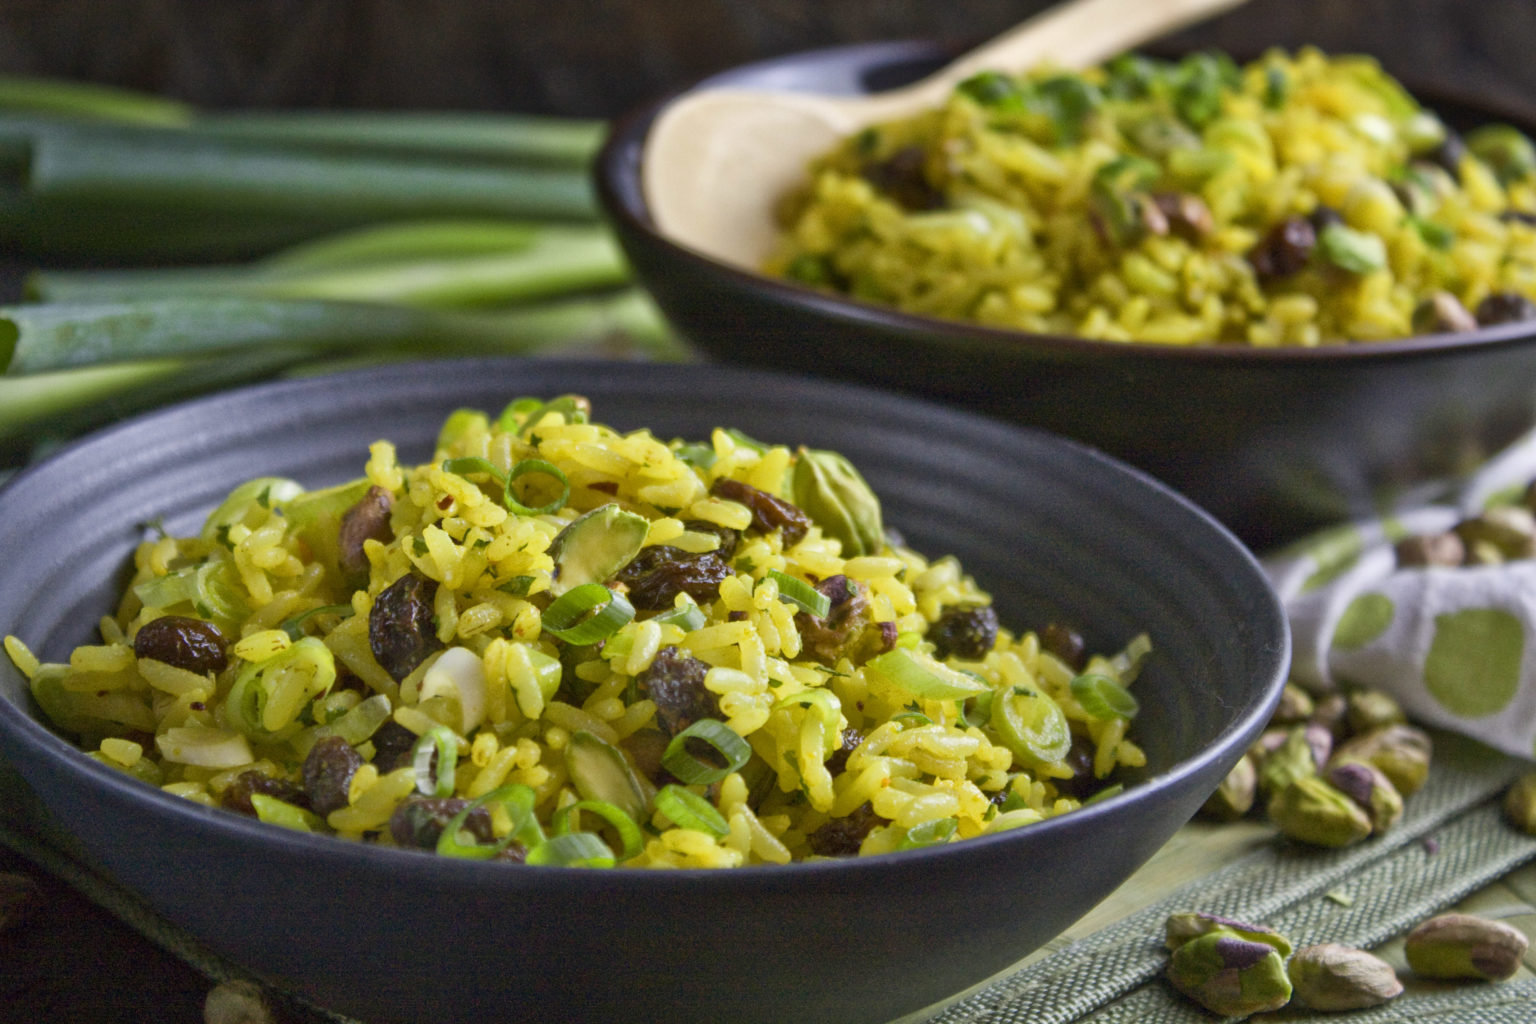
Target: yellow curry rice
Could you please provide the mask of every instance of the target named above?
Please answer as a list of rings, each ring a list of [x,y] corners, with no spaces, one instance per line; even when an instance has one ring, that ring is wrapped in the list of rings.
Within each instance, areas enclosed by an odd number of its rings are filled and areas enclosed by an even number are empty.
[[[1202,53],[1172,63],[1128,55],[1078,74],[1041,68],[1020,76],[986,72],[961,84],[941,107],[861,132],[813,166],[807,184],[782,202],[783,235],[768,272],[904,311],[1001,327],[1117,341],[1307,346],[1463,330],[1536,315],[1536,151],[1524,135],[1507,125],[1485,125],[1459,136],[1370,59],[1305,49],[1293,54],[1277,50],[1241,67],[1222,55]]]
[[[929,560],[894,539],[865,480],[838,454],[761,443],[723,428],[705,442],[661,441],[645,430],[621,433],[592,421],[585,399],[519,400],[495,417],[464,409],[447,419],[431,462],[402,466],[388,441],[373,444],[359,480],[315,491],[278,477],[239,486],[193,537],[150,536],[136,548],[133,578],[116,613],[100,622],[101,643],[75,648],[66,663],[42,663],[14,636],[4,642],[45,714],[96,759],[187,799],[241,811],[289,827],[459,856],[591,865],[726,867],[927,846],[1022,826],[1077,808],[1145,758],[1125,733],[1137,707],[1128,689],[1149,646],[1139,637],[1113,657],[1085,657],[1075,633],[1060,627],[1018,634],[998,625],[988,597],[950,556]]]

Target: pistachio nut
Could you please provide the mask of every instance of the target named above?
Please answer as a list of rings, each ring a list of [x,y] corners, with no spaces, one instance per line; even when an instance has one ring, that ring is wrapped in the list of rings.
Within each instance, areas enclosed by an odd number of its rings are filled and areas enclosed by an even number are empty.
[[[1272,724],[1281,725],[1292,725],[1304,722],[1314,713],[1315,702],[1311,694],[1296,684],[1287,682],[1284,687],[1279,701],[1270,719]]]
[[[1235,764],[1201,808],[1202,815],[1222,821],[1233,821],[1244,816],[1253,807],[1257,790],[1257,771],[1253,758],[1245,754]]]
[[[1403,799],[1386,775],[1370,763],[1358,761],[1344,761],[1331,764],[1321,776],[1329,783],[1355,801],[1366,813],[1371,822],[1372,834],[1380,834],[1391,828],[1401,818],[1404,807]]]
[[[1292,945],[1283,935],[1267,927],[1207,913],[1186,911],[1170,915],[1165,921],[1165,945],[1170,950],[1174,950],[1192,939],[1216,932],[1226,932],[1248,941],[1264,943],[1274,948],[1283,957],[1291,955]]]
[[[1289,1001],[1292,989],[1282,955],[1268,943],[1249,941],[1227,930],[1218,930],[1191,939],[1178,947],[1171,955],[1166,976],[1176,989],[1212,1012],[1226,1016],[1239,1017],[1279,1008]]]
[[[843,557],[855,557],[877,553],[883,548],[884,538],[881,506],[872,489],[849,461],[837,452],[802,448],[798,451],[792,474],[793,501],[822,529],[823,533],[840,541]]]
[[[1366,811],[1350,797],[1320,777],[1315,775],[1297,778],[1274,796],[1268,806],[1268,814],[1272,822],[1287,836],[1314,845],[1337,848],[1351,845],[1368,837],[1372,831],[1372,822]]]
[[[1397,542],[1394,547],[1397,564],[1402,567],[1440,566],[1461,566],[1467,561],[1467,548],[1460,536],[1450,531],[1439,533],[1409,536]]]
[[[1306,1008],[1322,1011],[1336,1011],[1365,1008],[1384,1004],[1402,993],[1403,986],[1390,964],[1366,951],[1334,943],[1326,943],[1305,947],[1297,951],[1287,966],[1295,1000]]]
[[[1417,791],[1427,778],[1432,751],[1432,741],[1427,733],[1413,725],[1395,724],[1372,730],[1346,740],[1335,748],[1331,760],[1340,762],[1354,760],[1370,763],[1385,773],[1400,794],[1406,797]]]
[[[1536,771],[1521,776],[1506,791],[1503,803],[1503,812],[1506,819],[1511,825],[1529,835],[1536,835]]]
[[[1315,774],[1328,759],[1332,746],[1332,736],[1322,727],[1310,723],[1289,728],[1282,743],[1260,762],[1258,768],[1258,782],[1261,792],[1271,796],[1279,792],[1296,779]]]
[[[1346,697],[1346,723],[1352,734],[1361,734],[1390,725],[1406,722],[1406,714],[1396,699],[1386,692],[1374,689],[1363,689],[1349,693]]]
[[[37,882],[27,875],[13,872],[0,872],[0,933],[21,923],[40,901],[40,892]]]
[[[1409,965],[1419,975],[1430,978],[1449,979],[1480,979],[1492,981],[1506,980],[1516,972],[1528,947],[1528,939],[1522,932],[1505,923],[1464,913],[1447,913],[1432,918],[1415,927],[1404,940],[1404,952]]]
[[[1314,704],[1314,709],[1309,719],[1311,723],[1325,728],[1336,741],[1344,738],[1347,734],[1346,716],[1347,702],[1342,694],[1332,693],[1317,699]]]
[[[1454,529],[1471,551],[1481,546],[1493,549],[1502,561],[1536,557],[1536,517],[1529,508],[1518,506],[1501,506],[1488,509],[1476,516],[1461,521]]]

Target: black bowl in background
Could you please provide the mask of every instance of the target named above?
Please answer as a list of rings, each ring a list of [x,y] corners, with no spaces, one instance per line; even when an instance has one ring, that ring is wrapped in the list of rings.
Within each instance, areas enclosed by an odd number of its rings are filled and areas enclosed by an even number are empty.
[[[427,459],[443,416],[461,405],[495,411],[516,395],[587,394],[598,421],[668,437],[706,438],[715,425],[733,425],[765,440],[842,449],[884,497],[887,521],[921,551],[956,553],[995,597],[1005,624],[1078,623],[1095,649],[1114,649],[1145,629],[1156,647],[1136,686],[1144,709],[1132,732],[1150,756],[1144,776],[1120,795],[1039,825],[939,848],[870,858],[708,872],[600,871],[471,863],[289,831],[169,796],[89,759],[43,725],[20,674],[0,657],[0,807],[128,890],[216,954],[320,1005],[376,1024],[527,1019],[771,1022],[833,1020],[877,1024],[941,1001],[1005,969],[1064,929],[1118,886],[1191,816],[1266,722],[1288,668],[1289,638],[1280,605],[1251,555],[1210,517],[1155,482],[1091,450],[1042,434],[874,390],[729,367],[477,360],[407,365],[259,386],[164,410],[86,438],[0,488],[0,550],[7,551],[0,624],[48,660],[64,660],[114,605],[132,549],[155,519],[175,534],[190,530],[240,480],[281,474],[318,487],[358,476],[374,439],[393,439],[408,465]]]
[[[679,329],[707,353],[725,360],[898,388],[1074,438],[1138,466],[1196,500],[1255,548],[1266,547],[1347,517],[1380,509],[1381,502],[1430,490],[1472,467],[1536,423],[1536,324],[1511,324],[1460,334],[1311,349],[1124,344],[1002,330],[911,315],[743,271],[673,242],[658,232],[648,212],[638,172],[647,130],[670,96],[616,122],[597,163],[598,196],[638,276]],[[843,46],[760,62],[712,77],[698,86],[760,87],[838,93],[877,91],[921,77],[953,54],[926,41]],[[1454,124],[1510,120],[1535,135],[1536,115],[1427,96],[1424,100]]]

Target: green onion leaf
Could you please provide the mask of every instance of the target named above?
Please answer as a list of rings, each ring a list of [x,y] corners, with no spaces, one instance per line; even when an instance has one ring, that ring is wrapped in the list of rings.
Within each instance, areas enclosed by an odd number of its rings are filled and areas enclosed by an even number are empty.
[[[1072,679],[1070,685],[1071,693],[1089,716],[1098,719],[1131,719],[1136,715],[1139,706],[1135,697],[1117,681],[1106,675],[1098,673],[1084,673]]]
[[[552,832],[556,837],[579,831],[572,828],[571,819],[577,817],[582,810],[595,814],[616,830],[623,846],[618,860],[627,860],[639,854],[643,846],[643,835],[633,818],[615,804],[600,800],[581,800],[558,809],[552,820]]]
[[[769,569],[765,575],[778,585],[780,600],[793,605],[806,612],[819,618],[825,617],[829,613],[831,606],[830,598],[804,581],[788,575],[776,569]]]
[[[899,646],[868,661],[865,666],[905,693],[923,699],[947,700],[962,699],[980,695],[989,689],[988,685],[970,674],[958,671],[939,662],[931,656],[916,650]]]
[[[456,735],[445,726],[435,726],[419,736],[412,749],[412,762],[416,777],[416,789],[426,796],[448,797],[453,794],[455,782],[455,771],[458,754],[458,744]]]
[[[504,482],[505,478],[501,472],[488,460],[482,457],[468,456],[456,458],[445,459],[440,466],[443,471],[466,477],[473,473],[481,473],[488,474],[499,483]]]
[[[506,478],[504,492],[504,504],[509,510],[522,515],[545,515],[554,513],[564,506],[569,497],[570,487],[567,477],[558,467],[544,460],[536,459],[525,459],[514,465]],[[562,487],[558,497],[549,503],[538,507],[532,507],[525,505],[515,497],[512,487],[516,480],[527,475],[543,475],[553,477]]]
[[[1116,783],[1105,787],[1094,793],[1084,801],[1082,805],[1085,806],[1105,800],[1117,795],[1124,791],[1124,786],[1120,783]]]
[[[1379,236],[1350,228],[1343,224],[1335,222],[1325,227],[1318,238],[1319,249],[1325,258],[1337,267],[1352,273],[1364,274],[1386,267],[1387,255],[1385,244]]]
[[[824,757],[829,756],[841,746],[841,731],[839,727],[842,715],[841,703],[837,695],[830,690],[818,688],[808,688],[780,699],[773,706],[772,710],[781,710],[796,706],[805,706],[823,726]]]
[[[303,626],[310,618],[325,614],[331,614],[347,618],[354,614],[354,608],[349,604],[337,604],[317,607],[294,616],[281,623],[279,628],[286,632],[292,640],[298,640],[304,635]]]
[[[445,827],[438,840],[436,851],[439,855],[468,859],[491,859],[516,840],[530,849],[542,842],[544,837],[534,814],[535,794],[531,788],[521,782],[504,785],[472,801],[453,817]],[[504,807],[512,823],[511,829],[493,844],[481,844],[472,838],[467,843],[461,839],[463,827],[470,814],[478,808],[490,804],[499,804]]]
[[[690,790],[674,784],[669,784],[659,789],[654,802],[658,811],[680,828],[703,832],[722,838],[729,833],[729,826],[725,818],[710,802]]]
[[[249,798],[258,820],[303,832],[315,832],[324,830],[324,822],[313,813],[295,805],[264,793],[252,793]]]
[[[543,614],[543,627],[545,631],[573,646],[586,646],[607,638],[633,619],[635,609],[623,596],[598,583],[587,583],[572,589],[550,604]]]
[[[747,741],[717,719],[705,718],[697,721],[675,735],[669,743],[662,756],[662,764],[674,776],[687,784],[707,784],[722,780],[745,765],[753,753]],[[696,740],[708,745],[723,762],[724,766],[709,763],[695,756],[688,748],[689,740]]]
[[[612,853],[599,836],[585,832],[572,832],[555,836],[529,849],[525,863],[532,865],[567,867],[612,868],[616,862]]]
[[[682,605],[656,615],[652,620],[660,624],[671,624],[676,625],[684,631],[689,632],[703,627],[707,620],[704,614],[697,604],[690,599]]]
[[[956,832],[958,825],[957,818],[948,817],[923,822],[908,829],[898,842],[897,849],[904,850],[939,845],[948,842]]]

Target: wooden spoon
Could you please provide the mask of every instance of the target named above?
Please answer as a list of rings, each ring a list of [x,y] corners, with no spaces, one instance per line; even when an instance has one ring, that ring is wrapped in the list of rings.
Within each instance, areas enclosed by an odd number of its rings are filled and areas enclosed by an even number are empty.
[[[677,242],[734,265],[758,270],[778,231],[772,214],[775,202],[806,175],[809,162],[861,128],[939,105],[958,82],[984,69],[1020,72],[1046,60],[1065,68],[1088,67],[1186,25],[1231,8],[1246,0],[1069,0],[1038,15],[915,84],[882,93],[858,96],[829,96],[787,91],[708,89],[684,95],[665,109],[650,129],[642,157],[642,188],[660,232]]]

